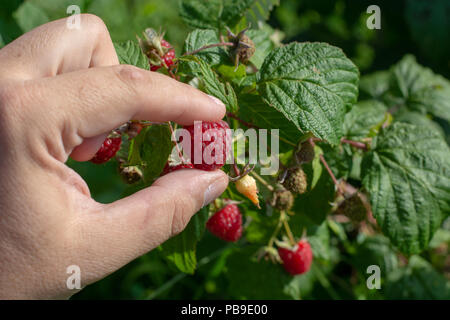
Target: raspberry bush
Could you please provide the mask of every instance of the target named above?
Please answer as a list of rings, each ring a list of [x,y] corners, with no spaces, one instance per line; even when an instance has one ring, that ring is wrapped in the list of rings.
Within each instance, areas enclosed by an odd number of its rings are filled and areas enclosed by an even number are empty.
[[[163,257],[166,264],[155,264],[162,275],[167,268],[189,275],[208,264],[207,279],[223,276],[217,284],[228,289],[232,297],[256,299],[328,297],[333,298],[450,298],[448,246],[450,242],[450,151],[445,138],[450,118],[450,81],[420,65],[412,55],[406,55],[387,70],[361,75],[354,62],[339,48],[324,42],[280,42],[280,33],[265,22],[278,0],[180,0],[179,14],[190,30],[183,46],[172,46],[172,39],[162,32],[151,29],[142,30],[138,40],[114,43],[120,62],[164,74],[191,85],[221,100],[227,107],[227,116],[220,123],[204,123],[204,129],[278,129],[279,153],[274,155],[280,162],[279,171],[261,176],[260,171],[266,164],[258,162],[256,166],[224,163],[196,164],[170,138],[177,127],[176,123],[155,124],[144,121],[130,121],[114,131],[114,147],[120,145],[120,150],[101,149],[92,162],[102,163],[114,157],[109,163],[97,165],[97,170],[116,165],[123,182],[129,184],[123,196],[149,186],[159,177],[181,169],[224,170],[230,177],[230,185],[221,198],[204,208],[193,217],[185,230],[149,254],[152,258]],[[382,290],[371,290],[366,287],[367,268],[372,265],[380,266]],[[248,150],[250,140],[238,135],[231,145],[223,144],[223,158],[228,147],[235,149],[236,157],[246,156],[237,150],[236,143],[243,139]],[[151,273],[155,269],[139,267],[129,277],[137,280],[142,272]],[[207,242],[217,244],[221,249],[213,252],[199,248]],[[217,292],[208,281],[199,291]],[[164,282],[155,276],[154,282],[164,286]],[[202,144],[202,151],[215,141]],[[142,266],[149,262],[143,258]],[[185,128],[192,132],[194,126]]]
[[[253,128],[278,129],[280,170],[264,177],[257,173],[263,164],[258,162],[255,167],[218,163],[193,165],[194,139],[194,126],[185,127],[192,135],[191,156],[185,159],[178,144],[174,149],[170,137],[177,125],[170,123],[159,125],[142,123],[144,129],[136,138],[129,140],[119,158],[122,164],[142,168],[142,180],[131,187],[133,191],[150,185],[160,174],[183,168],[210,170],[221,168],[228,173],[232,182],[223,197],[194,216],[185,231],[161,246],[161,252],[172,265],[186,273],[194,273],[197,265],[196,245],[202,238],[205,225],[212,234],[225,241],[234,242],[228,269],[231,285],[238,286],[240,268],[259,270],[274,281],[296,287],[297,293],[283,293],[295,297],[308,291],[308,283],[319,282],[333,294],[325,277],[339,264],[339,255],[346,255],[356,260],[372,249],[371,244],[374,240],[399,268],[395,271],[379,262],[387,284],[395,272],[401,277],[411,268],[433,268],[420,254],[430,250],[430,245],[450,211],[450,151],[433,117],[449,120],[450,82],[418,64],[412,56],[406,56],[389,70],[361,77],[354,63],[338,48],[326,43],[310,42],[281,44],[273,40],[274,31],[262,22],[253,23],[254,1],[224,1],[223,10],[218,11],[214,3],[195,0],[181,1],[181,16],[192,29],[178,55],[174,57],[174,49],[152,29],[147,29],[139,43],[131,41],[115,45],[121,62],[164,73],[176,79],[193,85],[224,102],[227,108],[227,117],[220,123],[204,123],[198,128],[201,132],[212,129],[224,137],[224,129]],[[238,288],[238,292],[247,297],[266,297]],[[220,209],[224,198],[237,201]],[[240,257],[240,267],[233,268],[234,257]],[[296,283],[292,277],[301,274],[302,283]],[[229,147],[225,142],[223,148],[223,161]],[[212,140],[200,146],[204,151]],[[376,262],[372,256],[366,262]]]

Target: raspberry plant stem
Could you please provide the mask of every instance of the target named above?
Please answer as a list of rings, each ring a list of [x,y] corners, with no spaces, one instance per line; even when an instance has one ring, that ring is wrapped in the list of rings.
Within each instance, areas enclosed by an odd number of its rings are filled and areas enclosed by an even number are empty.
[[[326,169],[337,189],[337,192],[341,194],[344,194],[343,190],[341,190],[341,187],[335,176],[330,168],[323,155],[324,154],[320,154],[319,156],[320,160]],[[314,139],[315,138],[312,138],[308,140],[313,147],[315,146]]]
[[[295,246],[296,243],[293,235],[288,223],[286,214],[284,210],[280,212],[282,213],[281,214],[280,219],[282,219],[284,228],[287,235],[292,246]]]
[[[273,192],[274,190],[273,186],[271,185],[259,175],[253,171],[249,173],[262,184],[270,191]]]
[[[234,43],[230,42],[219,42],[221,43],[216,43],[208,45],[206,45],[198,49],[188,52],[184,53],[183,56],[188,55],[193,55],[204,50],[215,47],[226,46],[234,46]]]
[[[270,238],[268,243],[268,247],[273,247],[273,244],[281,228],[282,224],[281,214],[280,212],[280,217],[278,221],[278,223],[275,229]]]
[[[368,149],[366,144],[362,142],[355,141],[342,138],[340,142],[348,144],[356,148],[367,151]]]

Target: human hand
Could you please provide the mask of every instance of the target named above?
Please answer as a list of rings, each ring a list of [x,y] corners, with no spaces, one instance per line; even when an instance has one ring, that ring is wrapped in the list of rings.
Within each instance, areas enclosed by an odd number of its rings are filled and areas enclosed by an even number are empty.
[[[223,192],[229,179],[222,171],[205,172],[197,170],[180,170],[158,179],[152,186],[126,198],[107,205],[98,203],[91,198],[88,187],[79,175],[64,164],[70,155],[76,161],[85,161],[92,158],[110,131],[131,119],[161,122],[171,120],[183,125],[190,124],[195,120],[213,121],[221,119],[226,111],[224,105],[200,91],[163,75],[124,65],[120,65],[106,27],[97,16],[81,15],[81,29],[67,29],[65,19],[52,22],[35,29],[0,50],[0,298],[66,298],[78,291],[68,290],[66,268],[71,265],[80,266],[82,286],[95,282],[183,230],[192,215]]]

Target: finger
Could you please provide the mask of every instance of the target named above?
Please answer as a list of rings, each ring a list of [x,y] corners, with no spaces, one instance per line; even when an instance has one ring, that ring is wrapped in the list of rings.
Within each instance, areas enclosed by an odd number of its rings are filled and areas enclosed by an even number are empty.
[[[188,169],[171,173],[157,180],[151,187],[138,192],[133,195],[103,207],[104,212],[91,214],[83,217],[79,226],[83,239],[89,239],[82,251],[86,253],[86,261],[101,261],[105,270],[96,270],[100,274],[115,270],[124,264],[154,248],[172,236],[182,231],[185,227],[194,213],[220,195],[227,188],[228,178],[222,171],[204,172],[197,170]]]
[[[51,121],[48,125],[55,125],[54,121],[60,121],[59,126],[72,129],[72,135],[83,138],[90,138],[110,131],[131,119],[142,120],[148,120],[157,122],[174,121],[182,125],[192,124],[194,120],[213,121],[221,119],[225,113],[225,106],[218,100],[186,84],[174,80],[167,76],[126,65],[92,68],[27,82],[26,87],[26,94],[31,96],[33,103],[32,108],[27,109],[27,116],[34,120],[39,119],[44,123]],[[76,146],[64,144],[68,150]],[[71,137],[65,141],[73,141],[78,140]],[[51,119],[48,114],[52,115]]]
[[[108,134],[101,134],[91,138],[87,138],[83,140],[82,144],[78,145],[71,153],[70,156],[73,160],[78,161],[87,161],[92,159],[97,152],[101,147],[106,138],[107,138]]]
[[[108,31],[102,20],[98,16],[87,14],[76,16],[80,18],[80,28],[68,28],[68,18],[54,21],[40,26],[25,34],[3,48],[0,52],[0,70],[9,70],[1,77],[20,79],[24,80],[51,76],[91,67],[115,65],[119,63],[117,56]]]

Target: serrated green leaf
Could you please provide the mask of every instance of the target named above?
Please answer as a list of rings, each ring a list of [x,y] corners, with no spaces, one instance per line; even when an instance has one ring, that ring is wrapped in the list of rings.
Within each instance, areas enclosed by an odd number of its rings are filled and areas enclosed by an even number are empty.
[[[444,78],[435,74],[429,69],[418,64],[413,55],[406,55],[391,69],[391,94],[407,107],[412,110],[424,113],[429,113],[437,117],[450,121],[450,82]]]
[[[250,6],[245,14],[245,23],[246,25],[250,24],[251,26],[256,27],[262,22],[268,20],[270,13],[275,6],[279,5],[279,0],[255,0],[251,6]]]
[[[165,258],[170,261],[182,272],[190,274],[193,274],[197,266],[196,249],[198,241],[202,238],[205,228],[206,222],[208,218],[208,208],[206,206],[192,217],[187,226],[181,233],[170,239],[163,244],[162,245],[162,252]]]
[[[391,242],[406,254],[418,253],[427,247],[434,233],[441,223],[443,215],[449,214],[450,207],[450,152],[446,143],[439,135],[424,128],[402,123],[396,123],[381,131],[379,136],[373,141],[372,150],[365,155],[362,166],[363,184],[369,193],[374,216],[385,234],[390,238]]]
[[[231,26],[238,22],[238,21],[246,12],[251,6],[255,0],[210,0],[206,1],[198,0],[182,0],[180,3],[180,15],[186,24],[194,28],[207,29],[219,29],[226,25]]]
[[[425,128],[429,130],[434,131],[438,133],[442,136],[445,137],[444,131],[437,123],[433,121],[427,116],[418,112],[410,111],[407,109],[402,109],[395,113],[394,117],[394,121],[407,123]]]
[[[185,41],[184,48],[184,52],[189,53],[201,48],[201,47],[212,44],[219,43],[220,41],[216,30],[205,30],[197,29],[189,33]],[[213,47],[201,51],[195,54],[195,55],[203,60],[208,64],[212,66],[222,63],[226,61],[230,60],[226,50],[222,47]],[[190,64],[194,64],[191,61]]]
[[[265,27],[264,29],[251,29],[246,32],[246,34],[254,43],[256,49],[254,54],[250,60],[257,68],[261,68],[265,58],[275,47],[274,43],[270,38],[269,28]]]
[[[345,117],[343,127],[344,136],[350,139],[359,139],[364,138],[369,136],[371,129],[377,126],[383,122],[385,118],[385,114],[387,111],[387,107],[382,103],[378,101],[374,100],[364,100],[366,101],[361,101],[352,107],[351,111],[346,114]]]
[[[225,105],[228,111],[235,112],[238,110],[237,98],[233,88],[229,83],[222,83],[219,79],[217,75],[208,64],[204,61],[195,56],[186,56],[179,59],[185,61],[196,63],[198,66],[197,74],[203,83],[205,92],[216,97],[222,101]]]
[[[395,270],[388,275],[386,283],[386,299],[417,299],[421,300],[440,299],[446,300],[450,299],[450,282],[440,274],[425,260],[418,256],[412,256],[407,266]]]
[[[130,143],[129,158],[129,165],[139,165],[143,171],[143,180],[147,185],[160,175],[165,165],[172,150],[173,145],[171,139],[171,132],[167,125],[152,125],[152,126],[144,128],[138,136]]]
[[[355,103],[357,97],[359,72],[355,65],[348,59],[340,49],[324,43],[292,43],[284,47],[273,50],[266,58],[259,72],[258,90],[268,104],[284,114],[286,118],[295,124],[300,131],[305,132],[311,131],[316,137],[337,145],[342,135],[342,123],[346,106]]]
[[[118,43],[113,43],[118,57],[121,64],[127,64],[131,65],[136,66],[143,69],[149,70],[150,66],[147,58],[142,51],[138,43],[134,41],[129,40],[129,41]]]
[[[297,143],[302,135],[295,126],[294,124],[286,120],[285,116],[280,112],[266,104],[261,98],[260,96],[252,94],[244,94],[239,97],[240,106],[239,113],[239,117],[243,120],[257,126],[258,128],[267,129],[279,129],[279,134],[280,152],[283,152],[291,150],[296,147]]]

